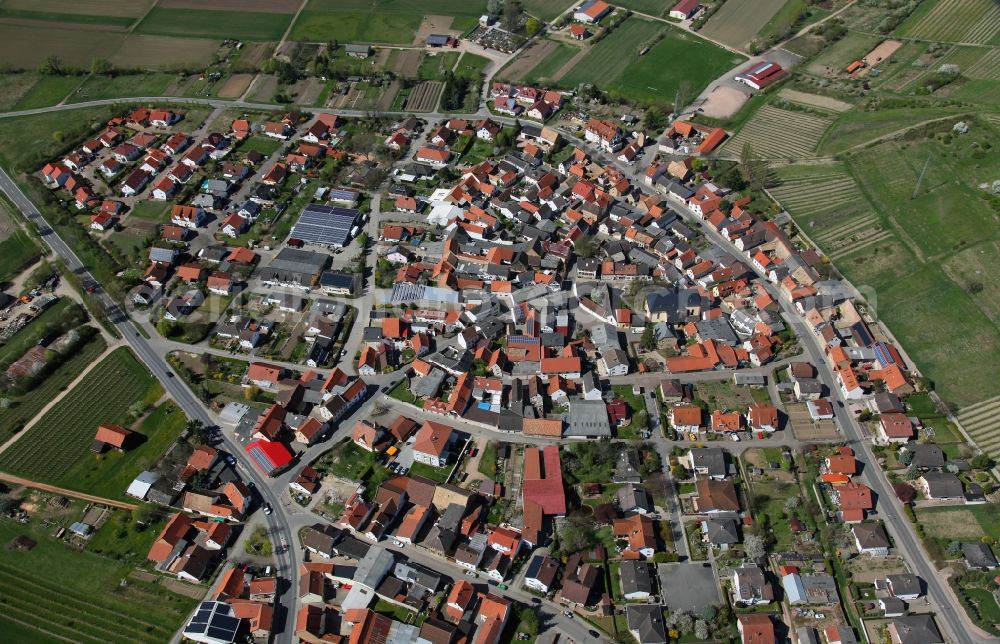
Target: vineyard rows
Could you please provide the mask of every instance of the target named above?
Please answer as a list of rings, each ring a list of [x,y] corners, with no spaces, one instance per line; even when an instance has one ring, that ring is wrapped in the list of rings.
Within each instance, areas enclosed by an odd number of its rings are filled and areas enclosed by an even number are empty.
[[[6,451],[0,457],[0,468],[11,473],[45,481],[55,481],[79,459],[87,454],[99,423],[125,423],[128,410],[133,403],[144,400],[157,385],[145,369],[139,364],[128,350],[123,348],[112,353],[90,372],[62,399]]]
[[[1000,395],[993,398],[962,409],[959,414],[959,421],[978,446],[994,458],[1000,457],[1000,423],[997,419],[1000,411]]]
[[[1000,30],[1000,9],[990,0],[940,0],[934,8],[910,26],[905,35],[915,38],[947,42],[988,43]]]
[[[812,156],[821,137],[833,120],[810,114],[785,110],[768,105],[758,110],[742,130],[724,146],[724,151],[730,155],[739,155],[745,144],[749,142],[753,149],[764,158],[789,159]]]

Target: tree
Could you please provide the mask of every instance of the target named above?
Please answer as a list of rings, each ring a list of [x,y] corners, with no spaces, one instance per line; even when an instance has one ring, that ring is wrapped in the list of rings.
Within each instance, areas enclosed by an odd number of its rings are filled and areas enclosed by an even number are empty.
[[[21,501],[17,498],[9,494],[0,495],[0,515],[6,515],[16,511],[20,507]]]
[[[902,465],[908,466],[912,463],[913,455],[913,451],[903,448],[905,449],[900,449],[897,453],[897,457],[899,461]]]
[[[975,469],[986,470],[992,468],[992,461],[988,455],[984,453],[979,453],[970,460],[970,465]]]
[[[770,173],[770,166],[767,160],[760,157],[753,148],[748,140],[742,148],[740,158],[740,170],[743,177],[751,190],[759,192],[767,185],[768,177]]]
[[[657,132],[665,128],[666,122],[666,117],[662,108],[658,105],[654,104],[649,106],[645,112],[645,122],[647,129],[656,132]]]
[[[590,258],[594,257],[598,246],[597,241],[592,235],[583,235],[574,242],[574,251],[577,256],[583,258]]]
[[[713,622],[716,620],[718,613],[716,606],[712,604],[707,604],[703,609],[702,614],[703,618],[709,622]]]
[[[520,23],[522,15],[522,7],[519,0],[504,0],[502,16],[504,27],[507,31],[516,31]]]
[[[700,640],[704,640],[708,638],[709,634],[709,630],[707,622],[701,619],[695,621],[694,631],[695,637]]]
[[[594,511],[594,519],[597,524],[602,525],[608,525],[618,518],[618,511],[615,505],[611,503],[604,503],[597,506]]]
[[[112,75],[116,72],[115,68],[108,59],[102,58],[93,58],[91,65],[91,72],[96,75]]]
[[[694,621],[692,616],[688,612],[679,610],[670,615],[669,623],[673,625],[677,630],[683,633],[688,632],[692,629]]]
[[[801,501],[800,497],[796,496],[791,496],[786,499],[784,506],[786,510],[793,510],[799,507]]]
[[[531,17],[525,22],[525,30],[528,36],[533,36],[538,33],[541,27],[540,21],[537,18]]]
[[[897,497],[902,503],[907,504],[912,503],[915,497],[915,491],[913,487],[905,483],[899,483],[894,485],[893,486],[893,490]]]
[[[748,558],[755,560],[757,560],[765,556],[766,552],[766,547],[764,538],[759,535],[752,534],[745,537],[744,542],[745,551]]]
[[[487,13],[492,16],[499,16],[502,11],[504,7],[504,0],[487,0]]]
[[[152,505],[148,503],[143,503],[138,505],[133,509],[131,514],[132,520],[136,523],[144,526],[148,524],[153,517],[154,509]]]
[[[653,351],[656,347],[656,343],[654,331],[654,325],[647,323],[639,342],[640,348],[647,351]]]
[[[61,60],[57,55],[50,55],[38,66],[38,72],[43,75],[62,75],[64,72]]]
[[[915,465],[911,463],[907,468],[904,474],[904,478],[909,481],[914,480],[918,478],[920,473],[918,469]]]
[[[676,480],[682,480],[688,478],[688,472],[686,468],[679,463],[675,463],[671,468],[671,476]]]

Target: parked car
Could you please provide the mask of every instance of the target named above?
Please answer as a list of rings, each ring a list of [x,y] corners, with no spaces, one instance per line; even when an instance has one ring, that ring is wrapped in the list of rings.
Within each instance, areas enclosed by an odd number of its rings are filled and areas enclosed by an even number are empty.
[[[273,510],[271,505],[269,504],[265,504],[262,509],[265,515],[269,515],[271,514]]]

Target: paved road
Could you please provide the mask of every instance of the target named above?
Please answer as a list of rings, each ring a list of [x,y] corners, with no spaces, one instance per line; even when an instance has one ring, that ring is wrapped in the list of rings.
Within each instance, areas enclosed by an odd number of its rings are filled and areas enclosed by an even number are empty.
[[[5,171],[0,168],[0,188],[29,221],[37,227],[47,245],[65,262],[68,268],[79,276],[85,287],[97,289],[92,295],[105,310],[111,322],[140,359],[189,418],[200,421],[207,427],[215,426],[215,422],[201,403],[170,369],[164,360],[137,331],[123,311],[100,288],[100,284],[85,268],[73,251],[50,227],[35,207]],[[282,512],[276,511],[267,517],[267,527],[276,546],[283,538],[290,547],[282,549],[276,547],[277,575],[285,580],[295,580],[300,556],[287,520]],[[240,474],[244,479],[254,483],[264,503],[270,503],[276,510],[279,506],[278,499],[244,451],[223,434],[224,448],[236,457]],[[288,614],[296,599],[293,583],[288,583],[281,587],[275,601],[276,610],[275,623],[276,641],[284,643],[293,641],[294,613]]]

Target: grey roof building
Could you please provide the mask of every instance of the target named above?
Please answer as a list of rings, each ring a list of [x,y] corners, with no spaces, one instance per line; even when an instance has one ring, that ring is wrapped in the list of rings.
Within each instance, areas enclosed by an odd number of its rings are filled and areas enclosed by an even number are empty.
[[[359,214],[357,210],[346,208],[316,204],[309,204],[301,213],[291,232],[291,236],[306,242],[337,248],[346,246],[351,237],[351,231],[355,227]]]
[[[935,499],[948,499],[963,498],[964,494],[964,490],[961,480],[954,474],[947,472],[927,472],[921,476],[920,481],[928,498]]]
[[[893,618],[888,627],[892,641],[901,644],[943,644],[943,639],[932,615],[923,614]]]
[[[727,452],[720,448],[700,448],[689,450],[688,459],[688,463],[690,467],[695,473],[715,479],[723,479],[728,475]]]
[[[626,615],[629,630],[640,644],[665,644],[667,636],[667,631],[663,616],[663,605],[626,605]]]
[[[562,436],[573,438],[592,438],[611,437],[611,430],[606,407],[603,401],[598,401],[575,400],[570,403],[569,423]]]
[[[997,567],[998,563],[994,554],[988,545],[980,542],[962,543],[962,550],[966,563],[970,568],[985,569],[991,570]]]
[[[737,521],[733,518],[717,517],[712,517],[705,520],[704,525],[705,538],[713,545],[726,546],[739,543],[739,534]]]
[[[629,599],[641,599],[653,594],[653,587],[651,565],[644,561],[627,560],[620,563],[621,589],[623,596]]]
[[[944,455],[940,447],[934,444],[915,443],[907,445],[903,448],[912,453],[912,457],[911,464],[920,469],[929,469],[940,468],[945,465],[945,460]]]
[[[650,496],[648,492],[644,487],[631,483],[627,483],[620,488],[616,493],[616,498],[619,508],[622,512],[636,512],[645,513],[653,511],[653,504]]]
[[[320,275],[329,263],[330,259],[329,255],[287,247],[282,249],[268,265],[261,270],[260,277],[262,281],[273,282],[306,288],[310,288],[316,284]]]

